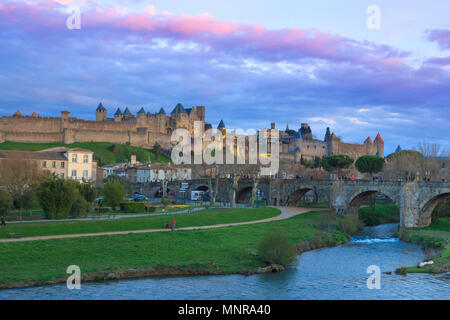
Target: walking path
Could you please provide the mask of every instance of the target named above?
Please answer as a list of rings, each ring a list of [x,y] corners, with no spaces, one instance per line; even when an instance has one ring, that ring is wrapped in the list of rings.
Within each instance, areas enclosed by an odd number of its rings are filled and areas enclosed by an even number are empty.
[[[314,210],[310,208],[289,207],[285,207],[273,206],[280,210],[281,214],[277,216],[261,220],[222,224],[202,226],[184,227],[174,229],[177,231],[182,230],[189,230],[208,229],[225,227],[243,225],[262,223],[273,221],[281,220],[290,218],[299,214],[300,214]],[[45,236],[41,236],[20,238],[4,239],[0,239],[0,243],[13,242],[19,242],[39,240],[44,240],[59,239],[72,238],[96,236],[113,235],[134,234],[158,232],[164,232],[173,231],[170,229],[146,229],[144,230],[116,231],[114,232],[87,233],[79,234],[61,235]]]

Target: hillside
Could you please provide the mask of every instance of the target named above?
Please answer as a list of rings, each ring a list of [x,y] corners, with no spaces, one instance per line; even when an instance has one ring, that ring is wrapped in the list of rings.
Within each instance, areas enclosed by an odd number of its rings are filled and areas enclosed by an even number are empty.
[[[155,154],[153,150],[122,144],[117,144],[106,142],[79,142],[71,144],[57,143],[22,143],[5,141],[7,142],[0,143],[0,150],[9,150],[36,151],[61,146],[72,148],[78,147],[90,150],[94,152],[94,160],[98,160],[98,166],[102,166],[119,162],[130,161],[130,154],[136,154],[137,160],[141,162],[146,162],[150,157],[151,163],[168,163],[172,161],[165,155],[159,155],[158,159],[155,158]]]

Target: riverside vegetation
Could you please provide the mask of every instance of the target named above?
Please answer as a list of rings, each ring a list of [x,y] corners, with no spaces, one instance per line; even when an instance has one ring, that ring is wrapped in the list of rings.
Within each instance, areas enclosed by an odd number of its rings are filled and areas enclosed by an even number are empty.
[[[24,242],[0,243],[1,258],[0,263],[0,288],[20,287],[65,282],[67,266],[75,264],[81,267],[82,281],[117,279],[132,277],[162,275],[215,274],[248,273],[265,266],[264,259],[259,250],[262,239],[275,229],[281,228],[298,253],[321,247],[338,245],[349,241],[351,233],[357,231],[361,224],[349,217],[339,217],[326,211],[314,211],[295,216],[289,219],[256,224],[209,229],[184,231],[118,235],[74,238]],[[252,212],[270,212],[271,208],[259,208]],[[180,216],[177,216],[177,225],[181,224]]]

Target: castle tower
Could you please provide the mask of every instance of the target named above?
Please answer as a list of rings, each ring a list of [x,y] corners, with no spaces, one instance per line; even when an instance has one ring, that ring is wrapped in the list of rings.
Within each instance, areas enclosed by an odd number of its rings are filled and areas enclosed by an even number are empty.
[[[331,138],[330,128],[328,126],[326,129],[326,133],[324,139],[325,142],[329,141]]]
[[[376,155],[382,157],[384,157],[384,141],[381,137],[380,133],[378,133],[374,141],[374,145],[375,145],[377,150]]]
[[[204,121],[205,119],[205,106],[197,106],[196,109],[197,116],[200,121]]]
[[[303,140],[312,140],[312,131],[308,123],[302,123],[301,126],[300,131]]]
[[[223,136],[227,135],[226,134],[226,127],[223,120],[221,120],[217,128],[220,132],[221,131]]]
[[[96,110],[96,121],[99,122],[105,121],[107,117],[107,111],[103,106],[101,102],[100,102]]]
[[[125,111],[123,113],[123,118],[132,118],[133,116],[130,111],[128,107],[126,107]]]
[[[70,116],[70,112],[68,111],[61,111],[61,115],[60,130],[62,132],[69,127]]]
[[[118,108],[115,113],[114,116],[114,121],[116,122],[120,122],[122,119],[122,115],[123,117],[122,110],[121,112],[120,108]]]
[[[142,117],[146,115],[146,113],[143,107],[140,107],[142,108],[138,111],[137,116],[138,117]]]

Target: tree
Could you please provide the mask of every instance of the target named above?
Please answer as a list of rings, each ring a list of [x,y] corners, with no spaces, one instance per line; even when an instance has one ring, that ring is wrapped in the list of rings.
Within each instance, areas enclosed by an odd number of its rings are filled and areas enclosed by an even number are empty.
[[[412,180],[416,178],[418,173],[420,175],[425,173],[425,159],[423,155],[419,152],[414,150],[402,150],[391,154],[386,158],[383,172],[386,178],[391,179],[401,179]]]
[[[22,220],[22,212],[28,205],[32,206],[33,196],[33,192],[31,189],[41,181],[44,177],[49,175],[49,172],[41,169],[36,161],[20,159],[1,159],[0,172],[0,184],[4,186],[13,200],[14,205],[20,212],[20,220]]]
[[[60,218],[67,218],[70,211],[75,200],[79,197],[79,193],[75,181],[69,180],[64,180],[54,175],[51,176],[44,179],[37,188],[37,193],[39,201],[43,209],[47,219]]]
[[[111,182],[114,183],[120,183],[123,185],[125,194],[132,194],[133,188],[132,190],[132,186],[129,180],[120,176],[116,175],[117,174],[112,174],[106,178],[105,183]]]
[[[321,163],[321,167],[322,165],[323,169],[329,172],[336,171],[337,169],[338,173],[342,170],[342,169],[350,167],[350,166],[354,161],[354,159],[346,155],[333,155],[331,156],[322,158]]]
[[[358,171],[362,173],[368,173],[372,175],[373,174],[381,171],[383,167],[384,163],[384,158],[382,157],[370,155],[367,155],[359,157],[355,163],[355,165]]]
[[[7,214],[9,209],[12,205],[12,201],[9,195],[6,191],[0,189],[0,214],[5,215],[3,214]]]
[[[0,184],[4,186],[9,194],[13,197],[20,194],[25,189],[43,180],[44,177],[49,175],[48,172],[41,169],[36,161],[20,159],[2,159],[0,167]]]
[[[22,220],[22,216],[23,210],[31,210],[35,204],[37,199],[36,198],[35,190],[31,187],[24,190],[20,194],[15,196],[13,200],[14,206],[19,210],[20,214],[20,220]],[[30,211],[30,215],[31,217],[31,213]]]
[[[103,195],[103,199],[104,203],[112,207],[112,210],[115,211],[116,207],[120,205],[120,204],[123,200],[125,193],[124,188],[122,184],[118,182],[107,182],[104,186]]]

